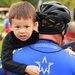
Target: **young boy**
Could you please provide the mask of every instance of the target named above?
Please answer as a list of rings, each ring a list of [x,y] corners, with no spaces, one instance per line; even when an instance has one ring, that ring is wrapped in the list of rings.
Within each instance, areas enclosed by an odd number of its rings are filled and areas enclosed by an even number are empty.
[[[2,48],[2,57],[1,55],[2,60],[2,64],[3,68],[9,71],[10,71],[23,75],[26,73],[28,73],[30,75],[36,74],[38,75],[39,68],[36,66],[30,65],[32,66],[28,66],[25,64],[21,64],[13,61],[12,58],[12,51],[17,48],[20,48],[24,46],[29,45],[36,42],[38,38],[38,33],[35,31],[34,30],[38,25],[38,23],[36,21],[36,13],[35,9],[32,4],[26,1],[22,2],[20,2],[12,4],[9,10],[9,17],[11,32],[9,32],[5,38],[4,37]]]
[[[41,5],[37,8],[37,12],[36,12],[39,19],[40,19],[39,21],[39,25],[38,30],[39,28],[38,32],[39,30],[39,39],[41,40],[39,40],[34,44],[27,46],[24,47],[16,50],[13,55],[13,60],[17,62],[23,63],[27,64],[26,63],[30,65],[32,64],[37,65],[40,69],[40,74],[38,75],[75,75],[75,62],[74,58],[71,57],[73,56],[71,56],[63,49],[61,47],[63,39],[62,39],[66,31],[66,27],[68,22],[70,22],[71,19],[70,14],[70,13],[67,7],[62,4],[58,2],[47,1],[47,2],[42,3],[42,5]],[[17,74],[13,74],[11,75],[15,75]],[[34,75],[36,75],[35,73]],[[22,57],[19,57],[20,56]],[[27,60],[28,59],[30,60]]]

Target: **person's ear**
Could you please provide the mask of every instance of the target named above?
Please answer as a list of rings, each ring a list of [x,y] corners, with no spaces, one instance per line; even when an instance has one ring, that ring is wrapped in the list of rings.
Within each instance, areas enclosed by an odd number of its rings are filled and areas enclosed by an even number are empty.
[[[34,26],[34,30],[38,32],[38,22],[35,22]]]

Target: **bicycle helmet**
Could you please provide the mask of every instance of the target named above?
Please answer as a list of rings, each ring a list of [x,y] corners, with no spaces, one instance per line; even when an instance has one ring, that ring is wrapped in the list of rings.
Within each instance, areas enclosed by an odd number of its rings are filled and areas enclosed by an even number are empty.
[[[61,33],[62,34],[63,29],[66,33],[67,25],[67,23],[71,20],[70,13],[67,7],[62,4],[58,2],[54,2],[50,1],[52,2],[45,2],[40,5],[37,9],[36,11],[37,19],[39,23],[39,28],[38,26],[39,33],[44,34],[42,33],[47,34],[60,34]]]

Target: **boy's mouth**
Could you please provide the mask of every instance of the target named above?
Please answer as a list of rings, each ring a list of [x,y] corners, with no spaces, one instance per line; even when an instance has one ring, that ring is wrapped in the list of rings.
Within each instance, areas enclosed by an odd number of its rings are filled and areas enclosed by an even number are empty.
[[[26,35],[20,35],[20,39],[26,39]]]

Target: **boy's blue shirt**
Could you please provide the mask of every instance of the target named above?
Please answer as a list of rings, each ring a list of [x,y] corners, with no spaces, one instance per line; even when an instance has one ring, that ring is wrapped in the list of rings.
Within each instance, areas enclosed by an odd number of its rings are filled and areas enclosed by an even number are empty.
[[[64,50],[60,47],[59,46],[59,45],[51,41],[45,40],[39,40],[38,42],[29,46],[26,46],[22,48],[16,49],[13,51],[13,60],[17,62],[22,63],[29,65],[35,65],[39,67],[40,69],[40,75],[75,75],[75,61],[73,57],[71,56]],[[9,72],[8,75],[20,75],[18,74],[14,74],[16,73]]]

